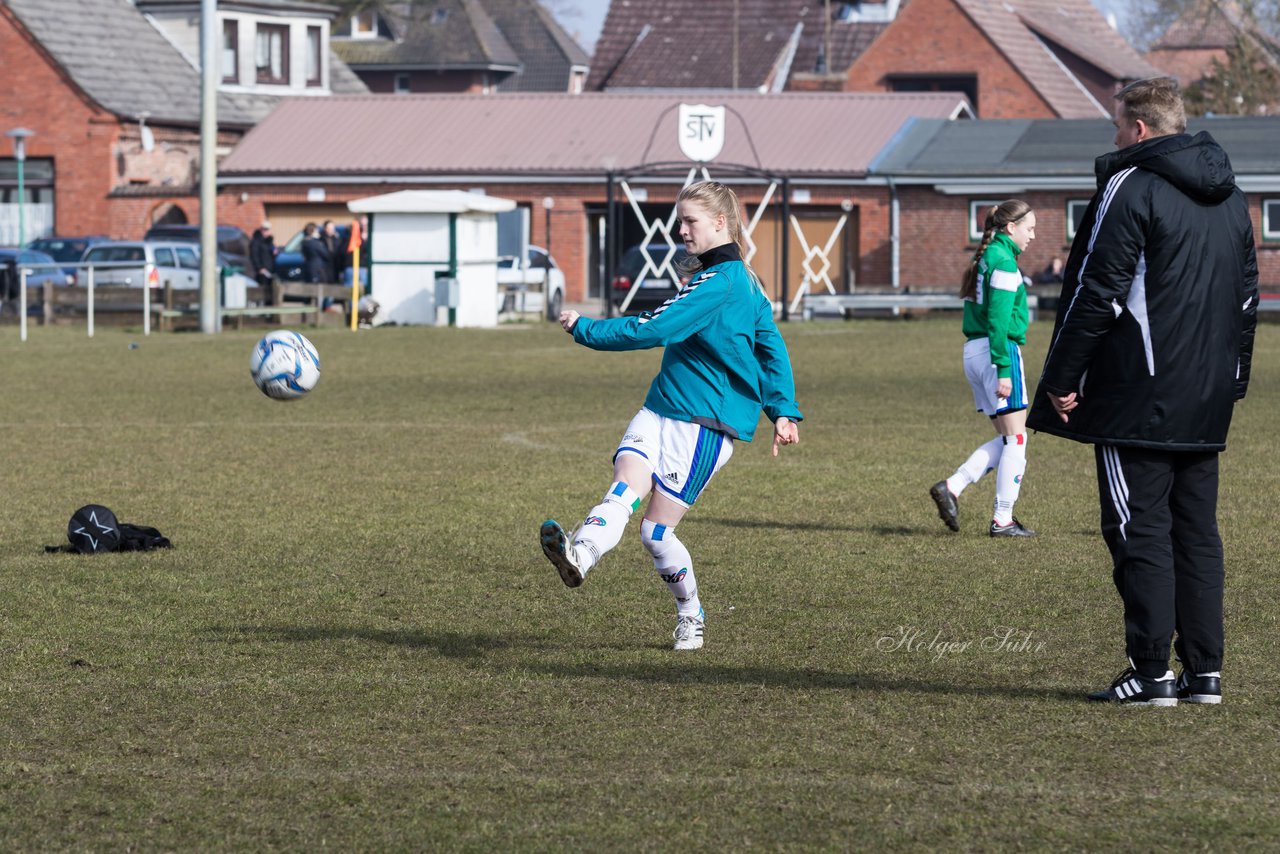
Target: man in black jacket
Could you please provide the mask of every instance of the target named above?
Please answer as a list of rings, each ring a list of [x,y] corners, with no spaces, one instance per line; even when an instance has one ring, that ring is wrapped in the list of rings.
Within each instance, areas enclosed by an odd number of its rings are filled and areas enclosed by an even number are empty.
[[[271,300],[271,289],[274,277],[275,260],[276,250],[270,222],[264,221],[259,228],[254,231],[250,244],[250,261],[256,281],[265,290],[265,301],[268,305]]]
[[[1027,426],[1095,446],[1103,535],[1113,560],[1113,579],[1123,603],[1129,669],[1089,699],[1156,705],[1221,701],[1223,555],[1216,519],[1219,452],[1225,448],[1234,402],[1246,396],[1257,306],[1257,267],[1253,233],[1245,194],[1236,186],[1227,155],[1208,134],[1186,135],[1183,102],[1174,80],[1158,78],[1129,84],[1115,95],[1116,151],[1096,159],[1098,190],[1087,210],[1068,259],[1055,330]],[[1171,640],[1183,669],[1176,681],[1168,665]]]

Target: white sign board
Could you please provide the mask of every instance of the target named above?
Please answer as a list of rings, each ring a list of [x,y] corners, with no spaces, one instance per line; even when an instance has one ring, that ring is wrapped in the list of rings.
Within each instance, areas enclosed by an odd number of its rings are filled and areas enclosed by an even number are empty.
[[[723,149],[725,129],[725,106],[717,106],[680,104],[678,115],[678,138],[681,151],[690,160],[701,163],[711,162]]]

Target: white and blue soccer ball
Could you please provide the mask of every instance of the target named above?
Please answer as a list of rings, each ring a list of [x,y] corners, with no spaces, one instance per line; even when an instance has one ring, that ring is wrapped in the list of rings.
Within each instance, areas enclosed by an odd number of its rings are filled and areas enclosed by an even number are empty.
[[[320,377],[320,360],[316,350],[309,340],[298,332],[287,330],[277,330],[266,335],[256,344],[251,355],[250,368],[254,382],[266,396],[279,400],[291,400],[305,395],[315,387]]]

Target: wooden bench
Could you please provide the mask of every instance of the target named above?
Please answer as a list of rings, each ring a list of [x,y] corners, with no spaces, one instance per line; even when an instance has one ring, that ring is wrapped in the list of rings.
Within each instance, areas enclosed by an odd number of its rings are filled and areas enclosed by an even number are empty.
[[[312,325],[321,325],[324,299],[343,305],[344,315],[351,310],[351,289],[340,285],[314,284],[295,282],[274,282],[269,290],[260,286],[246,288],[246,307],[220,308],[222,318],[235,320],[236,329],[241,329],[246,318],[278,318],[311,316]],[[86,316],[89,305],[88,288],[81,286],[58,286],[47,284],[28,288],[28,304],[41,306],[41,325],[54,324],[69,314]],[[163,289],[152,289],[149,307],[151,317],[160,331],[172,330],[183,319],[200,317],[201,295],[198,290],[176,289],[167,284]],[[95,285],[93,304],[95,314],[142,314],[144,309],[143,288],[118,285]],[[266,304],[269,292],[272,304]]]

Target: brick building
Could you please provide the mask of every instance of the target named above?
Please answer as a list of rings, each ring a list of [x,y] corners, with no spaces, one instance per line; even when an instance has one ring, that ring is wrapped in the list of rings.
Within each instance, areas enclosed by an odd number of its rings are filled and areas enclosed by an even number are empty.
[[[1015,196],[1029,202],[1037,213],[1037,238],[1019,260],[1022,273],[1033,276],[1046,268],[1055,256],[1065,259],[1079,223],[1097,186],[1092,167],[1097,156],[1113,150],[1114,129],[1108,120],[983,120],[971,122],[916,121],[875,163],[872,174],[891,182],[900,214],[900,284],[916,288],[951,287],[958,282],[963,267],[978,245],[983,217],[992,204]],[[1280,291],[1280,162],[1275,157],[1273,140],[1280,136],[1280,117],[1191,119],[1188,133],[1209,132],[1229,154],[1239,187],[1247,194],[1257,245],[1260,288],[1266,292]]]
[[[374,93],[416,93],[581,92],[590,58],[538,0],[437,0],[431,3],[391,2],[366,5],[335,28],[333,46],[336,53],[353,69]]]
[[[953,91],[965,94],[978,117],[1081,118],[1109,115],[1111,93],[1125,82],[1159,74],[1105,20],[1089,0],[872,0],[860,3],[815,3],[804,0],[755,0],[710,4],[692,0],[654,0],[643,2],[612,2],[592,63],[586,87],[593,91],[630,91],[672,88],[699,88],[769,92],[798,91],[898,92]]]
[[[136,5],[112,0],[5,0],[0,5],[0,77],[6,84],[0,99],[0,130],[21,126],[36,131],[27,144],[25,213],[30,224],[26,236],[99,234],[136,239],[155,221],[198,221],[199,94],[197,1],[137,0]],[[366,88],[327,48],[330,7],[302,0],[261,5],[228,5],[217,13],[221,38],[221,82],[218,96],[219,154],[227,153],[244,133],[287,95],[324,96],[334,92],[363,92]],[[6,150],[0,160],[0,241],[16,240],[15,164]]]
[[[681,105],[709,105],[722,111],[723,149],[708,158],[707,173],[734,186],[757,222],[753,235],[758,251],[752,262],[778,298],[803,286],[806,260],[812,286],[846,292],[862,284],[886,285],[890,280],[888,192],[884,181],[867,176],[871,161],[912,118],[950,119],[969,115],[965,99],[955,94],[794,93],[783,95],[653,92],[626,94],[460,96],[456,95],[365,96],[286,102],[247,136],[220,167],[221,209],[243,211],[246,222],[267,215],[283,238],[307,220],[349,218],[346,201],[401,189],[430,188],[474,190],[515,200],[527,214],[531,242],[549,249],[565,274],[569,301],[600,297],[607,272],[609,178],[619,213],[613,227],[615,253],[643,242],[666,243],[658,223],[670,219],[674,199],[695,166],[680,149]],[[308,151],[303,142],[340,123],[347,131]],[[780,274],[784,244],[789,260],[787,278]],[[785,190],[789,211],[784,218],[781,202]]]

